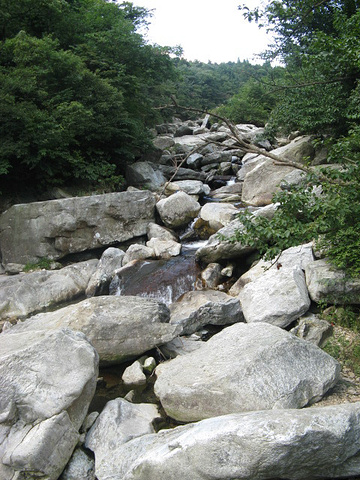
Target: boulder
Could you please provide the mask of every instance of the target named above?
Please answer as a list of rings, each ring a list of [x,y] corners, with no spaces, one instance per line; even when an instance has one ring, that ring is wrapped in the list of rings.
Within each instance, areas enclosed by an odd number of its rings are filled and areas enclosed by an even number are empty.
[[[204,182],[207,176],[204,172],[195,171],[189,168],[178,168],[165,165],[159,165],[158,167],[168,179],[172,178],[175,173],[173,180],[175,181],[190,180],[199,180]],[[193,138],[198,138],[196,137],[190,137]]]
[[[249,205],[260,206],[269,205],[272,201],[274,193],[280,190],[280,183],[286,175],[293,171],[293,167],[275,164],[273,160],[267,159],[259,164],[248,173],[246,174],[243,185],[242,194],[242,201]]]
[[[284,328],[296,320],[308,310],[311,303],[306,286],[304,272],[298,267],[291,268],[269,270],[256,279],[244,286],[239,295],[245,319],[247,323],[258,322],[266,322]]]
[[[198,202],[184,192],[180,191],[168,197],[157,202],[156,207],[162,221],[166,227],[173,228],[181,227],[187,225],[190,221],[196,217],[201,208]]]
[[[186,293],[181,299],[170,306],[171,318],[170,323],[174,325],[178,325],[182,327],[182,334],[188,335],[198,330],[203,326],[208,324],[215,325],[229,325],[238,322],[243,321],[243,317],[239,301],[222,292],[214,290],[199,290]]]
[[[173,340],[159,347],[163,355],[168,359],[174,358],[180,355],[185,355],[196,350],[201,347],[203,341],[201,341],[200,337],[196,335],[192,335],[190,336],[178,336]]]
[[[291,333],[302,339],[310,342],[318,346],[322,347],[326,342],[333,334],[333,327],[330,323],[323,319],[319,318],[319,316],[311,313],[307,313],[307,314],[299,319],[296,326],[290,330]]]
[[[85,292],[88,297],[90,296],[106,294],[108,292],[108,288],[111,281],[114,276],[117,269],[121,268],[123,259],[125,252],[118,248],[110,247],[104,251],[97,266],[96,270],[91,277]]]
[[[325,301],[330,304],[360,304],[360,279],[347,276],[346,272],[330,265],[326,259],[321,259],[308,264],[306,268],[306,281],[311,299],[315,302]]]
[[[95,391],[98,372],[98,354],[82,333],[64,329],[49,331],[15,332],[11,334],[3,332],[0,337],[0,479],[5,480],[16,478],[35,478],[42,477],[52,480],[57,480],[70,458],[79,438],[79,430],[87,413],[88,408]]]
[[[312,246],[312,242],[290,248],[285,250],[276,258],[271,261],[266,261],[262,259],[239,278],[231,288],[229,291],[229,295],[237,296],[245,285],[263,275],[265,271],[298,267],[303,270],[305,270],[306,265],[314,261],[314,256]]]
[[[359,475],[360,467],[359,437],[360,403],[355,403],[300,410],[278,410],[229,415],[209,419],[153,434],[141,436],[117,447],[107,459],[106,466],[96,471],[99,480],[111,479],[134,480],[174,480],[180,477],[186,480],[228,479],[245,480],[262,480],[278,478],[293,480],[307,480],[345,478],[349,476]],[[110,450],[110,439],[104,438],[104,449]]]
[[[206,154],[203,158],[201,162],[202,166],[216,163],[217,164],[221,163],[222,162],[231,162],[232,156],[232,152],[230,151],[224,151],[218,150],[214,152]]]
[[[76,448],[71,458],[64,471],[58,480],[96,480],[95,473],[95,464],[94,460],[87,455],[81,448]]]
[[[244,228],[241,222],[237,219],[235,219],[216,233],[211,235],[207,243],[199,248],[196,252],[196,257],[199,262],[210,263],[228,259],[239,258],[245,256],[254,251],[254,248],[244,245],[239,242],[234,242],[230,240],[235,236],[237,230],[241,230]]]
[[[215,289],[220,283],[222,276],[221,272],[222,268],[220,264],[216,263],[211,263],[206,266],[206,267],[201,273],[201,283],[202,288],[207,289]]]
[[[237,173],[237,178],[238,182],[243,182],[247,174],[253,170],[254,168],[263,163],[268,159],[263,155],[259,155],[251,153],[247,153],[243,158],[242,160],[242,164],[240,169]]]
[[[184,422],[195,421],[215,416],[248,411],[293,408],[300,408],[320,400],[325,393],[336,384],[340,374],[340,366],[337,361],[314,345],[299,339],[293,335],[273,325],[262,323],[250,324],[238,323],[225,329],[211,338],[196,351],[163,363],[156,368],[155,392],[167,414],[174,419]]]
[[[173,231],[162,226],[158,225],[155,223],[150,223],[148,226],[147,230],[147,234],[149,241],[153,238],[157,238],[161,240],[171,240],[177,242],[178,240],[178,236]]]
[[[112,245],[117,242],[123,242],[137,236],[145,235],[148,223],[154,222],[155,208],[155,198],[151,192],[143,191],[133,191],[47,201],[24,204],[14,205],[0,216],[0,241],[3,264],[36,262],[43,258],[56,259],[64,257],[68,254]]]
[[[242,201],[250,205],[254,205],[259,206],[271,203],[273,195],[280,189],[280,185],[283,180],[287,178],[291,178],[292,172],[297,171],[293,167],[282,165],[275,165],[274,161],[262,155],[246,159],[245,163],[246,167],[240,170],[240,179],[244,180],[242,195]],[[306,136],[296,138],[288,144],[271,151],[271,153],[286,161],[287,160],[293,162],[304,163],[314,158],[315,154],[315,150],[311,143],[311,137]],[[298,177],[295,173],[296,177],[296,182],[300,181],[302,177]]]
[[[90,430],[87,435],[85,444],[87,448],[93,451],[95,455],[95,471],[96,475],[99,480],[106,478],[107,473],[112,467],[114,458],[122,445],[138,437],[155,432],[153,424],[160,416],[156,405],[150,404],[133,404],[121,398],[118,398],[108,402],[93,426]]]
[[[314,159],[315,154],[315,150],[312,144],[312,136],[297,136],[289,143],[285,145],[272,150],[271,154],[272,153],[286,160],[300,163],[305,164]]]
[[[176,130],[174,134],[174,137],[182,137],[188,135],[193,135],[193,128],[187,125],[180,125]]]
[[[200,211],[200,218],[209,223],[210,228],[218,230],[230,223],[233,219],[234,220],[239,213],[239,210],[235,206],[230,204],[216,203],[209,202],[202,207]]]
[[[169,325],[170,314],[169,309],[163,304],[153,299],[137,297],[98,296],[93,297],[73,305],[68,306],[53,312],[45,313],[34,316],[24,322],[18,324],[3,333],[9,340],[13,335],[37,332],[50,332],[57,329],[66,327],[84,333],[97,350],[102,365],[121,363],[157,346],[170,341],[179,334],[181,329],[175,325]]]
[[[157,166],[149,162],[137,162],[132,164],[127,165],[126,170],[126,179],[128,184],[137,187],[145,187],[152,191],[157,191],[165,184],[167,180],[165,176],[158,170]]]
[[[147,247],[152,249],[155,257],[160,258],[168,258],[179,255],[181,251],[181,244],[172,240],[161,240],[157,238],[151,238],[146,244]]]
[[[182,191],[190,195],[199,195],[210,192],[210,188],[201,181],[199,180],[179,180],[181,181],[171,182],[166,186],[166,194],[172,194],[178,191]]]
[[[198,261],[206,263],[216,262],[220,260],[234,259],[243,257],[254,251],[254,248],[244,245],[239,241],[235,241],[236,233],[245,229],[239,219],[235,219],[222,228],[215,234],[211,235],[206,245],[199,248],[196,253],[196,257]],[[267,206],[259,208],[252,212],[253,217],[262,216],[271,219],[273,216],[277,208],[277,204],[271,204]]]
[[[43,270],[30,273],[24,273],[14,276],[0,276],[0,320],[9,320],[19,318],[25,318],[32,314],[39,312],[48,308],[57,306],[76,299],[84,294],[89,282],[96,270],[98,260],[91,260],[86,262],[82,262],[68,266],[56,271],[51,271]]]
[[[146,376],[143,371],[143,368],[139,360],[136,361],[126,368],[122,376],[122,381],[123,381],[125,385],[129,385],[138,386],[146,384]]]
[[[187,165],[191,168],[198,169],[201,165],[201,160],[203,159],[203,155],[196,152],[195,152],[188,157],[186,161]]]
[[[138,260],[142,260],[155,257],[155,253],[153,248],[152,247],[140,244],[134,244],[130,245],[125,254],[123,258],[122,265],[124,266],[134,261]]]
[[[157,148],[161,150],[165,150],[170,148],[175,145],[175,142],[172,136],[171,136],[161,135],[163,136],[159,136],[153,139],[153,145]]]

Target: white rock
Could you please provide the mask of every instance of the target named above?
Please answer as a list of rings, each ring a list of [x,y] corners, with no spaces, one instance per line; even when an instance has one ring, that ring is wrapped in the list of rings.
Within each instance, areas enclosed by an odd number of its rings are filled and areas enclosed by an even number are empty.
[[[110,247],[104,251],[97,266],[95,273],[91,277],[88,285],[86,289],[86,296],[93,296],[96,294],[106,294],[105,288],[106,289],[114,276],[116,270],[122,266],[122,261],[125,254],[121,249],[117,248]]]
[[[181,251],[181,244],[172,240],[161,240],[157,238],[151,238],[146,244],[147,247],[153,250],[155,257],[160,258],[168,258],[179,255]]]
[[[146,384],[146,377],[143,371],[142,364],[138,361],[133,362],[130,366],[126,368],[122,376],[122,379],[125,385],[142,385]]]
[[[200,211],[200,217],[205,221],[209,222],[210,227],[214,229],[218,230],[228,224],[239,214],[239,210],[231,204],[215,203],[210,203],[205,204]]]
[[[268,270],[261,276],[244,286],[239,295],[245,319],[247,323],[258,322],[266,322],[284,328],[305,313],[309,308],[311,303],[306,286],[304,272],[298,267],[291,269]]]
[[[82,333],[66,329],[47,332],[19,332],[10,334],[11,330],[0,335],[0,479],[7,480],[24,477],[30,472],[34,479],[42,476],[51,480],[57,480],[68,461],[79,439],[79,430],[83,422],[95,390],[98,371],[98,354]]]
[[[225,414],[248,411],[272,409],[299,408],[317,401],[337,382],[340,374],[340,367],[338,362],[313,344],[306,342],[283,330],[270,324],[262,323],[248,324],[238,323],[215,335],[193,352],[163,363],[156,368],[155,392],[167,414],[176,420],[188,422]]]
[[[95,453],[96,476],[101,480],[106,478],[107,473],[110,473],[113,466],[113,462],[117,455],[123,444],[130,441],[135,438],[154,432],[153,424],[154,420],[160,417],[157,406],[152,404],[133,404],[121,398],[118,398],[107,403],[104,409],[87,435],[85,446]]]
[[[358,476],[360,469],[360,404],[356,403],[298,410],[268,411],[222,416],[140,437],[122,445],[109,457],[105,468],[97,469],[98,480],[112,479],[133,480],[176,480],[180,478],[187,480],[227,479],[246,480],[261,480],[279,478],[294,480],[305,480],[345,478],[349,476]]]
[[[94,346],[99,354],[101,364],[117,364],[140,355],[154,347],[170,341],[180,333],[180,328],[169,324],[170,314],[169,309],[163,304],[153,299],[128,296],[101,296],[90,298],[76,304],[65,307],[56,311],[36,315],[25,321],[14,326],[9,330],[1,334],[10,342],[17,334],[26,335],[37,334],[41,335],[46,331],[50,332],[59,328],[69,328],[83,332]]]
[[[184,226],[197,216],[200,209],[200,204],[184,192],[178,192],[163,200],[157,201],[156,207],[163,222],[168,228],[175,228]]]
[[[135,260],[140,260],[155,257],[155,253],[153,249],[151,247],[140,244],[134,244],[130,245],[125,254],[123,258],[122,265],[124,266],[131,262]]]
[[[178,302],[173,303],[170,307],[171,316],[170,323],[174,325],[181,325],[183,334],[188,335],[196,331],[203,326],[208,324],[217,325],[227,325],[243,321],[243,317],[239,301],[222,292],[213,290],[201,290],[185,293]]]

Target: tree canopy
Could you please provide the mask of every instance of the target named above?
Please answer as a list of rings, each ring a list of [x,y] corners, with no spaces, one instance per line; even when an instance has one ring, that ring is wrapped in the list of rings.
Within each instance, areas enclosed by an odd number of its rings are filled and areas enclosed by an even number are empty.
[[[160,47],[148,45],[137,31],[137,26],[146,23],[148,12],[127,2],[120,5],[104,0],[18,0],[0,0],[0,132],[2,140],[0,147],[0,190],[24,188],[29,185],[43,188],[53,185],[60,185],[78,179],[91,185],[111,178],[114,184],[120,182],[125,165],[151,144],[146,127],[154,117],[152,107],[164,81],[175,78],[174,67],[169,55]]]

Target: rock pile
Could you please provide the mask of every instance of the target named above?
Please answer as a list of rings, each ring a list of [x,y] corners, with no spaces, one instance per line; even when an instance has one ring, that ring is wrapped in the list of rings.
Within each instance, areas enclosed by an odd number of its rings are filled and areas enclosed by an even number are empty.
[[[337,299],[345,292],[350,303],[359,303],[360,281],[348,281],[343,272],[335,270],[323,259],[315,258],[311,243],[283,251],[280,264],[261,261],[251,267],[253,249],[238,242],[229,242],[235,231],[243,228],[236,214],[245,207],[254,214],[271,218],[278,206],[270,203],[275,190],[302,179],[293,167],[277,167],[265,156],[246,155],[234,147],[226,127],[176,121],[157,127],[158,162],[143,160],[128,167],[126,192],[15,205],[0,217],[0,246],[4,270],[0,277],[0,414],[0,478],[5,480],[45,478],[49,480],[145,480],[266,479],[282,478],[291,479],[341,478],[360,474],[360,402],[315,408],[314,404],[335,386],[341,376],[338,362],[318,347],[331,333],[331,326],[312,313],[313,304],[325,298]],[[170,262],[183,251],[181,239],[205,238],[195,257],[204,270],[179,299],[168,306],[158,299],[124,295],[118,279],[138,283],[146,267]],[[94,394],[108,378],[98,373],[98,366],[116,368],[123,394],[108,401],[102,411],[95,411]],[[298,162],[310,157],[316,164],[316,153],[308,137],[301,137],[275,149],[276,154]],[[240,136],[269,150],[272,145],[256,138],[262,130],[250,125],[237,126]],[[25,273],[23,265],[38,262],[45,257],[56,270],[35,270]],[[185,279],[173,268],[172,274],[180,284]],[[150,270],[151,281],[156,282],[155,270]]]

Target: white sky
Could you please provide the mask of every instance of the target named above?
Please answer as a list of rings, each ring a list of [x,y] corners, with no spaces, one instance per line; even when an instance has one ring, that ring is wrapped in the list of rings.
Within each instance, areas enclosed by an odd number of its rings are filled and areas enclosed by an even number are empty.
[[[133,4],[150,9],[155,9],[148,32],[146,36],[150,43],[156,43],[162,46],[172,46],[181,45],[184,51],[184,57],[188,60],[198,60],[204,62],[210,61],[216,63],[241,60],[248,60],[252,63],[263,63],[258,59],[254,58],[255,55],[265,50],[271,39],[266,33],[264,29],[259,29],[257,25],[243,19],[242,12],[237,9],[238,5],[245,3],[250,9],[259,4],[261,0],[133,0]]]

